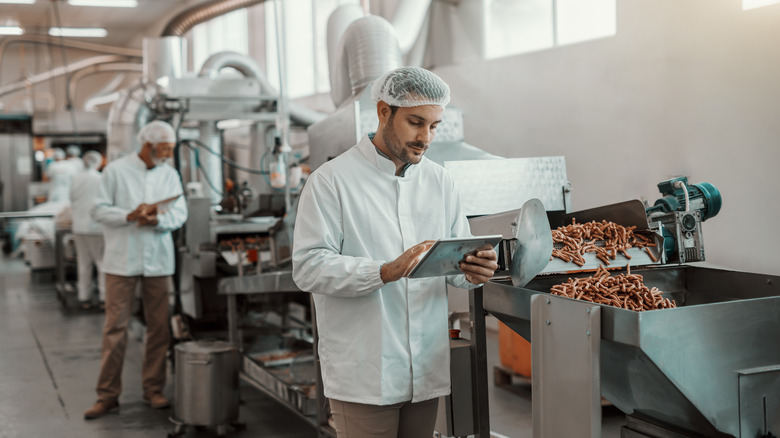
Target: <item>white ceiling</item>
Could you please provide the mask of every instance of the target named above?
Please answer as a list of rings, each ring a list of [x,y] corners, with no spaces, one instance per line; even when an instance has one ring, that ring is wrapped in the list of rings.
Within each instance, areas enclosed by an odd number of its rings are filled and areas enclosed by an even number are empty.
[[[203,3],[205,0],[138,0],[137,8],[120,8],[71,6],[64,0],[37,0],[33,5],[5,4],[0,3],[0,25],[19,25],[24,29],[26,34],[47,34],[49,27],[58,25],[55,10],[59,9],[59,16],[62,27],[101,27],[107,29],[108,35],[104,38],[78,38],[83,41],[128,47],[141,48],[142,38],[158,36],[164,25],[179,12],[196,4]]]

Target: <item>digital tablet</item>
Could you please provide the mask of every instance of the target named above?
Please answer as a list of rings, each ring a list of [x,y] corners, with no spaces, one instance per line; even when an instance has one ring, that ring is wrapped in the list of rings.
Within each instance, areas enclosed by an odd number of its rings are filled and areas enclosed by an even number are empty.
[[[416,278],[453,275],[462,273],[458,266],[467,254],[473,253],[479,248],[489,243],[494,249],[504,237],[501,235],[490,235],[488,236],[479,236],[464,238],[450,238],[437,240],[410,273],[407,277]]]

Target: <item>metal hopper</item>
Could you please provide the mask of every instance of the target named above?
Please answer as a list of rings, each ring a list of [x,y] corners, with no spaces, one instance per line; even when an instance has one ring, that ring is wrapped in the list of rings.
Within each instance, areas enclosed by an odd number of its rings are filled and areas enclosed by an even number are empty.
[[[590,274],[559,274],[538,276],[523,288],[514,287],[510,282],[492,281],[484,286],[483,303],[485,309],[526,339],[531,341],[531,326],[536,314],[534,301],[550,303],[569,302],[562,319],[575,319],[586,312],[582,309],[598,308],[600,315],[600,334],[595,351],[596,384],[600,378],[600,394],[631,418],[640,419],[653,425],[655,432],[634,433],[643,428],[630,421],[623,431],[623,437],[647,436],[768,437],[780,431],[780,277],[683,265],[631,270],[643,275],[645,285],[663,290],[665,296],[676,300],[678,308],[638,312],[555,296],[548,293],[552,285],[565,282],[569,277],[584,276]],[[548,356],[543,357],[542,371],[562,375],[571,373],[571,363]],[[573,345],[582,343],[569,334],[552,342]],[[572,388],[560,388],[565,392],[574,393]]]

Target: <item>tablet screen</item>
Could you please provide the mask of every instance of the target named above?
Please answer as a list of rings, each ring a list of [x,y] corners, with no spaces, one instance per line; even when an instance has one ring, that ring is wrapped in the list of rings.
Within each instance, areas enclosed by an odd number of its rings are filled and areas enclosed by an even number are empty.
[[[479,236],[464,238],[450,238],[437,240],[411,272],[409,278],[417,278],[452,275],[462,273],[458,266],[459,262],[469,253],[473,253],[477,249],[488,243],[495,248],[502,239],[502,235],[491,235],[489,236]]]

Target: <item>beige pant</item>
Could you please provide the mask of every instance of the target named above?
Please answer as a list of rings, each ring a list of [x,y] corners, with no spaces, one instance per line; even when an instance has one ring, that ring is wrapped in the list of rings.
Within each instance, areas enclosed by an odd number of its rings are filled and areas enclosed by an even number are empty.
[[[406,402],[384,406],[380,406],[346,402],[329,399],[331,412],[335,425],[337,438],[431,438],[434,430],[438,407],[438,398],[416,403]]]
[[[142,382],[144,395],[162,391],[165,387],[166,375],[166,352],[169,346],[168,309],[168,298],[170,286],[170,277],[128,277],[106,274],[106,304],[102,346],[101,367],[97,387],[97,393],[100,400],[117,400],[122,390],[121,377],[128,336],[127,327],[131,314],[137,281],[142,281],[142,297],[146,328],[145,350],[142,366]]]

